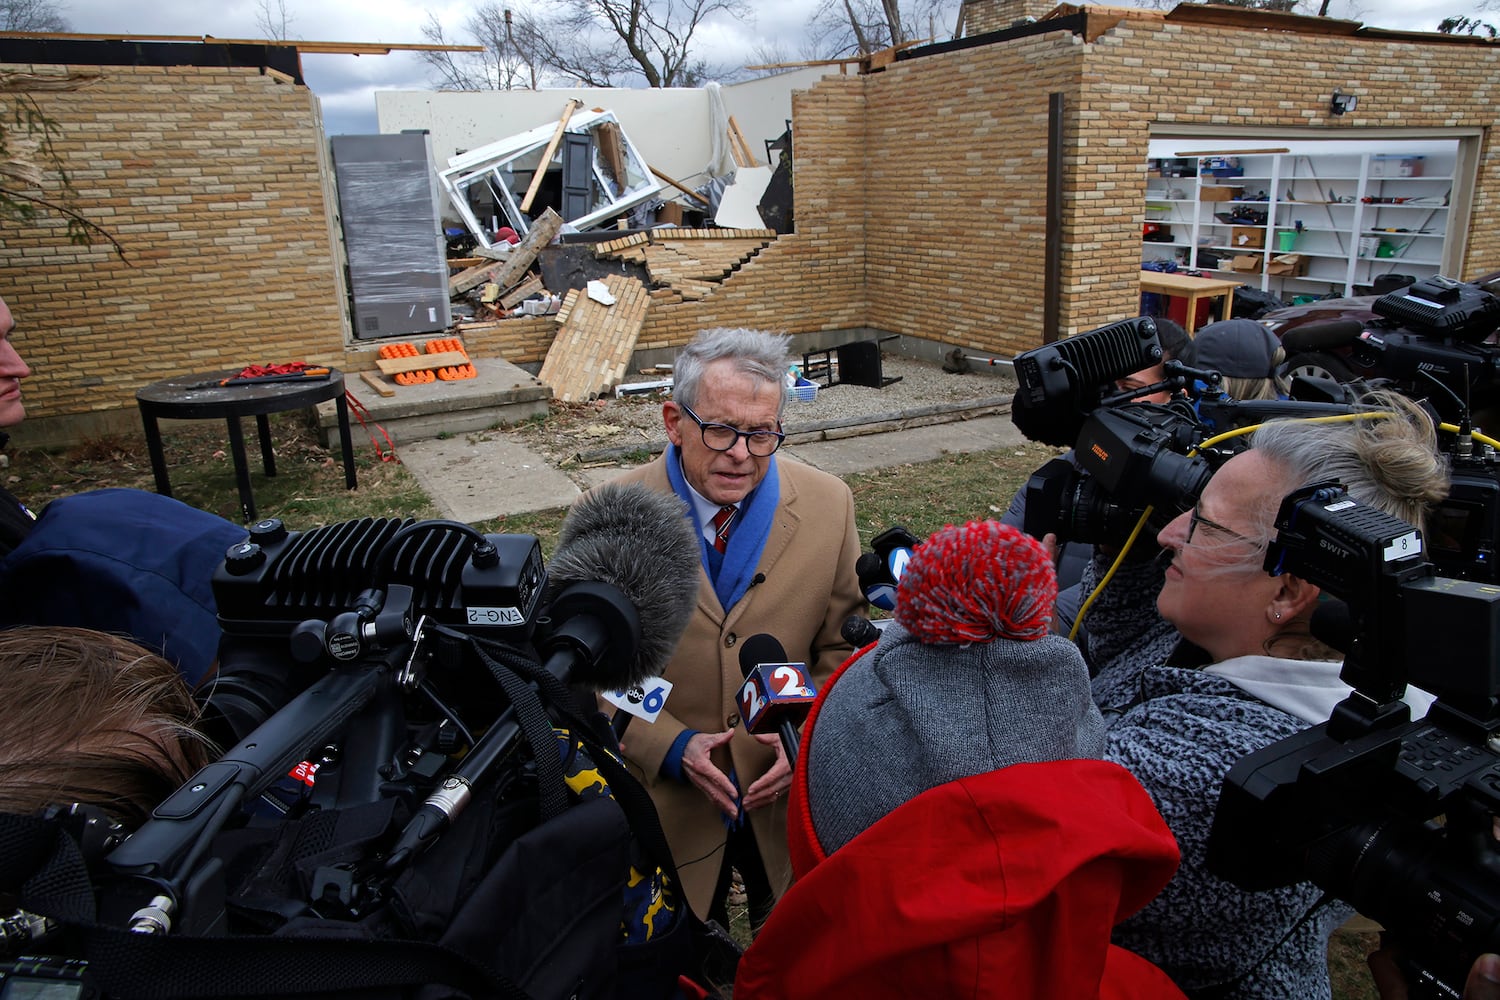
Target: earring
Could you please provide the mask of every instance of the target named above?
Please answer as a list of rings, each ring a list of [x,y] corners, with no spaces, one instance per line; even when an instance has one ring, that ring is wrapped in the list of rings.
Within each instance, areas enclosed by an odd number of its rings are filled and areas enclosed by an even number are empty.
[[[1282,619],[1282,613],[1278,611],[1274,613],[1274,620],[1279,621]]]

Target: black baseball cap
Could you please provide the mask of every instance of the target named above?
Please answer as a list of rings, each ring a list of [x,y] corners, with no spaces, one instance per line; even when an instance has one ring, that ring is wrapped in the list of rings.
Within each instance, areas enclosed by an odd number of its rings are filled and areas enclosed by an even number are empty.
[[[1265,325],[1251,319],[1230,319],[1209,324],[1198,330],[1180,360],[1193,368],[1217,371],[1225,378],[1269,378],[1274,376],[1274,356],[1280,342]]]

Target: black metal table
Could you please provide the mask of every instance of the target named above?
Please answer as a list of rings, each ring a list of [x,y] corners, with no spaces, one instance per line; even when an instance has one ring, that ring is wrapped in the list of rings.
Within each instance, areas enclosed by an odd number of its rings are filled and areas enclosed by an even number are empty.
[[[310,408],[325,400],[335,399],[347,489],[355,489],[357,485],[350,427],[342,372],[331,368],[327,378],[308,377],[292,381],[280,381],[224,386],[221,382],[239,373],[239,369],[220,372],[181,375],[155,382],[135,394],[142,417],[157,493],[172,496],[158,419],[225,419],[244,519],[247,524],[257,518],[240,420],[245,416],[256,416],[265,475],[277,475],[268,417],[271,413]]]

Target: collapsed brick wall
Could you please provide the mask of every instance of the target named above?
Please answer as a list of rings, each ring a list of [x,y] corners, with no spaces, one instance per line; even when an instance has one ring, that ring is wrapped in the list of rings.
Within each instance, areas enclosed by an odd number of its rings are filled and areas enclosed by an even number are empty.
[[[320,167],[324,142],[315,98],[308,89],[250,69],[178,67],[74,66],[73,71],[102,73],[102,80],[72,92],[35,92],[36,105],[59,126],[53,141],[77,193],[75,208],[119,239],[127,254],[123,262],[102,239],[83,247],[68,243],[63,218],[46,212],[30,223],[0,222],[0,292],[17,318],[16,344],[35,371],[25,386],[29,418],[14,435],[18,445],[48,444],[138,427],[133,392],[164,375],[290,360],[339,364],[345,360],[342,309]],[[11,67],[43,74],[61,72],[62,67]],[[56,199],[55,185],[42,193]]]
[[[1368,138],[1373,129],[1466,130],[1479,135],[1472,217],[1459,268],[1462,277],[1500,267],[1500,229],[1486,224],[1500,196],[1500,161],[1492,154],[1500,48],[1215,26],[1103,11],[1090,15],[1090,42],[1064,29],[900,62],[878,74],[830,77],[793,98],[795,233],[778,239],[702,301],[655,301],[637,343],[641,351],[676,348],[707,326],[760,326],[798,334],[873,329],[1004,356],[1041,343],[1048,94],[1064,96],[1060,327],[1065,336],[1136,312],[1148,141],[1152,133],[1258,129],[1271,136]],[[340,364],[348,371],[373,367],[374,347],[348,341],[325,212],[324,146],[311,93],[248,70],[108,68],[102,83],[76,93],[38,95],[39,104],[64,128],[57,142],[82,196],[80,207],[126,239],[135,267],[121,264],[105,246],[72,247],[54,218],[25,227],[7,224],[0,252],[0,289],[23,326],[16,340],[38,371],[25,390],[32,414],[17,443],[41,444],[52,421],[114,418],[115,426],[135,426],[133,391],[170,369],[176,372],[292,358]],[[526,364],[543,360],[555,329],[549,319],[514,320],[469,338],[470,353]],[[1325,109],[1334,86],[1361,95],[1357,111],[1335,119]]]
[[[1046,0],[966,0],[963,4],[963,36],[969,37],[1006,28],[1026,17],[1038,18],[1052,9],[1054,5]]]

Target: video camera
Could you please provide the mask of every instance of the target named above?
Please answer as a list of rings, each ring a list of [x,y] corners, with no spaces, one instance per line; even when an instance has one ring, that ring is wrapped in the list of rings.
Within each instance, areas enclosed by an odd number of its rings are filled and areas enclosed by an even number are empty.
[[[1194,503],[1215,469],[1246,443],[1234,438],[1214,447],[1201,447],[1214,435],[1274,417],[1308,417],[1350,413],[1359,408],[1345,403],[1286,400],[1235,401],[1223,394],[1219,372],[1193,368],[1175,360],[1164,361],[1153,320],[1147,316],[1117,322],[1016,356],[1014,364],[1019,387],[1012,404],[1012,420],[1028,439],[1072,448],[1072,457],[1050,460],[1027,482],[1025,531],[1035,537],[1054,532],[1059,540],[1122,545],[1148,505],[1153,511],[1152,527],[1158,529]],[[1154,385],[1114,392],[1114,381],[1161,363],[1165,377]],[[1188,392],[1192,397],[1161,404],[1131,402],[1135,398],[1164,390]]]
[[[595,972],[541,960],[558,947],[574,958],[595,941],[612,988],[628,868],[637,864],[650,891],[672,862],[657,851],[637,856],[623,820],[589,821],[585,845],[560,839],[553,818],[585,814],[569,808],[568,760],[588,759],[589,787],[629,783],[623,765],[588,747],[614,748],[588,715],[594,691],[633,684],[661,643],[670,651],[689,615],[696,587],[697,547],[676,500],[635,487],[603,488],[569,513],[549,574],[536,536],[485,534],[458,522],[365,518],[297,533],[273,518],[259,522],[227,554],[212,581],[223,633],[218,672],[203,700],[201,727],[227,750],[159,805],[138,830],[76,836],[90,849],[89,872],[99,927],[168,945],[180,940],[356,938],[444,947],[440,975],[512,975],[504,957],[526,951],[521,969],[538,996],[597,985]],[[652,533],[654,561],[616,572],[614,559],[632,559],[617,542]],[[545,836],[523,865],[498,860],[526,836]],[[668,899],[655,919],[657,932],[671,925],[681,904]],[[88,956],[106,994],[120,967],[105,969]],[[455,933],[476,907],[495,909],[497,897],[505,906]],[[10,948],[11,952],[51,955],[46,940]],[[554,733],[554,724],[570,730],[578,750]],[[546,920],[528,909],[545,895]]]
[[[1314,635],[1347,653],[1340,677],[1355,689],[1326,722],[1238,760],[1224,780],[1208,848],[1208,864],[1215,873],[1251,891],[1310,881],[1381,923],[1404,954],[1412,996],[1457,997],[1476,955],[1500,949],[1500,853],[1492,836],[1492,820],[1500,808],[1500,588],[1441,576],[1427,557],[1420,532],[1405,522],[1353,501],[1339,483],[1303,487],[1282,501],[1264,564],[1268,573],[1294,573],[1342,600],[1318,611],[1313,620]],[[1408,682],[1437,696],[1425,718],[1414,722],[1402,697]]]
[[[1015,369],[1019,387],[1012,404],[1012,421],[1028,439],[1073,448],[1072,456],[1050,460],[1026,483],[1025,531],[1035,537],[1054,532],[1059,540],[1122,545],[1148,505],[1158,512],[1159,526],[1193,503],[1215,468],[1217,455],[1199,456],[1189,454],[1206,436],[1204,427],[1187,404],[1130,403],[1132,397],[1166,389],[1184,389],[1195,374],[1217,387],[1216,373],[1201,373],[1169,361],[1165,380],[1157,384],[1126,392],[1114,392],[1114,381],[1163,362],[1154,320],[1144,316],[1117,322],[1016,356]]]

